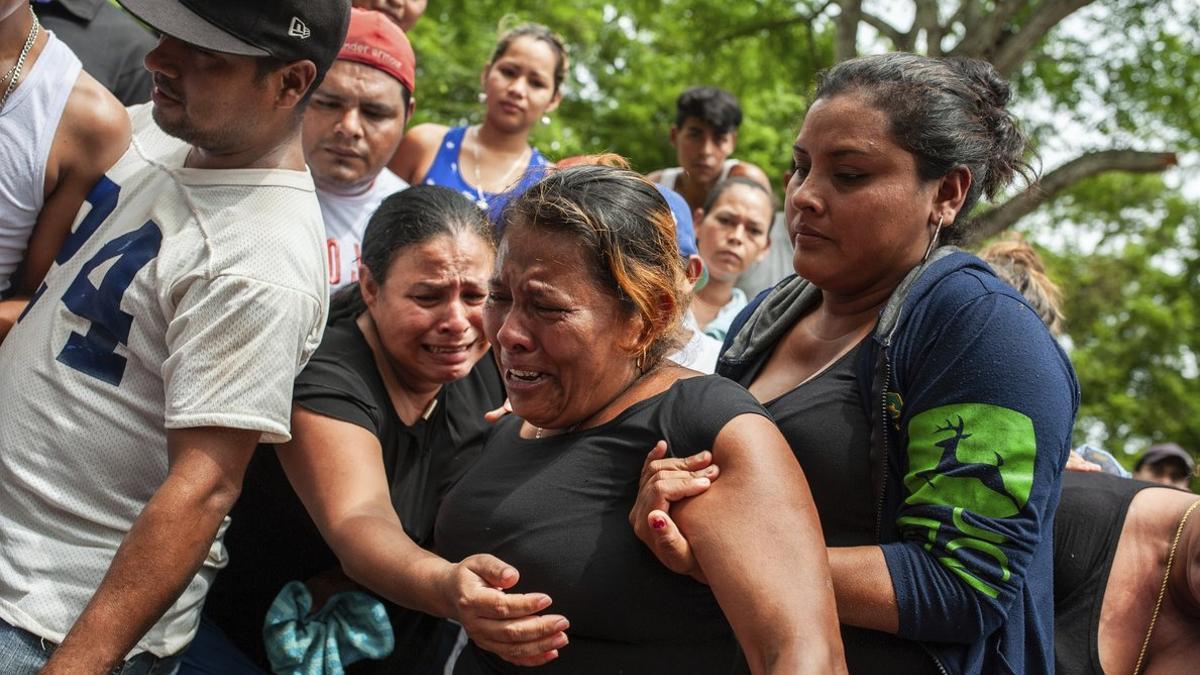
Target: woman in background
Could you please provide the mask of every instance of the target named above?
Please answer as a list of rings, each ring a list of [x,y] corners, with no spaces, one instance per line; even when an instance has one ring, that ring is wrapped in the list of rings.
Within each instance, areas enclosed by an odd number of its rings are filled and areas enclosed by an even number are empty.
[[[411,184],[425,183],[458,190],[478,204],[486,213],[497,215],[506,198],[502,193],[528,186],[540,178],[548,162],[528,141],[532,128],[559,105],[568,64],[566,50],[561,38],[542,25],[526,24],[508,31],[501,37],[481,75],[482,100],[486,105],[484,121],[478,125],[452,128],[430,123],[419,125],[408,132],[389,166],[392,171]]]
[[[708,272],[708,282],[696,292],[690,309],[704,334],[723,341],[731,323],[747,302],[746,294],[735,285],[743,273],[763,259],[769,251],[771,225],[776,211],[769,190],[756,181],[743,177],[734,177],[723,180],[715,185],[697,215],[696,235],[699,252]]]

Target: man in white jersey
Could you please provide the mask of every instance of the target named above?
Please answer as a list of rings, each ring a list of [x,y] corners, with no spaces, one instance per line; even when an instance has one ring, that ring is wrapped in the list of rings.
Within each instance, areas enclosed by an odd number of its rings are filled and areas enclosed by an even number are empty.
[[[26,0],[0,0],[0,109],[0,222],[0,342],[4,339],[49,268],[90,188],[128,147],[130,133],[128,117],[116,99],[80,67],[80,62],[67,46],[43,28]]]
[[[319,209],[300,143],[301,113],[308,94],[332,63],[346,35],[349,0],[122,0],[127,9],[164,35],[145,60],[154,80],[153,104],[129,109],[134,136],[129,148],[93,189],[47,280],[0,351],[6,394],[0,402],[0,673],[107,673],[124,661],[136,662],[128,671],[168,673],[196,630],[204,594],[225,554],[217,531],[239,491],[244,470],[257,442],[288,440],[292,380],[320,340],[327,302]]]
[[[385,167],[399,146],[413,108],[412,94],[415,87],[415,56],[405,33],[381,12],[353,8],[347,38],[335,62],[314,95],[304,117],[303,138],[305,157],[311,169],[325,225],[330,292],[357,281],[361,242],[369,218],[385,198],[409,185]]]

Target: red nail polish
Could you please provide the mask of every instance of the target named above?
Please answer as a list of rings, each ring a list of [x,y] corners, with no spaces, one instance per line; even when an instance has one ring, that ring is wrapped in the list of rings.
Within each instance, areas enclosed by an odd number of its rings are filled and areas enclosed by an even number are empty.
[[[657,530],[663,530],[666,526],[666,521],[661,518],[653,518],[651,522],[652,527]]]

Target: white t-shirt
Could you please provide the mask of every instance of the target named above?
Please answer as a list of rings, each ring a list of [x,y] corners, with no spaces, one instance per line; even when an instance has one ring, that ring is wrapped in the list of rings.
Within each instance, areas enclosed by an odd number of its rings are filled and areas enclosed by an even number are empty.
[[[325,224],[328,280],[331,293],[344,286],[357,281],[362,239],[369,220],[383,200],[396,192],[406,189],[409,184],[384,167],[370,188],[358,195],[346,196],[335,194],[318,188],[316,192]]]
[[[691,335],[689,340],[683,347],[668,358],[679,365],[692,369],[705,374],[714,374],[723,342],[703,333],[699,328],[690,308],[684,316],[682,323],[684,329],[690,331]]]
[[[130,527],[168,474],[167,429],[209,426],[257,430],[268,443],[288,440],[293,379],[321,340],[327,305],[320,214],[309,172],[259,169],[209,170],[182,168],[189,146],[164,134],[152,121],[150,104],[129,109],[135,136],[130,148],[91,193],[64,248],[24,317],[0,347],[5,396],[0,396],[0,618],[48,640],[60,642],[93,595]],[[195,634],[203,598],[226,553],[218,535],[200,572],[131,653],[170,655],[183,649]]]

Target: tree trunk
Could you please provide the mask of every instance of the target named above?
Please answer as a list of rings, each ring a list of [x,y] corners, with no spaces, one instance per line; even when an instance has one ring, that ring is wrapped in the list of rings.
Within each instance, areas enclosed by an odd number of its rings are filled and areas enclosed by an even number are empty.
[[[841,62],[857,56],[857,49],[858,27],[862,17],[861,0],[840,0],[836,3],[840,9],[840,13],[836,18],[835,62]]]

